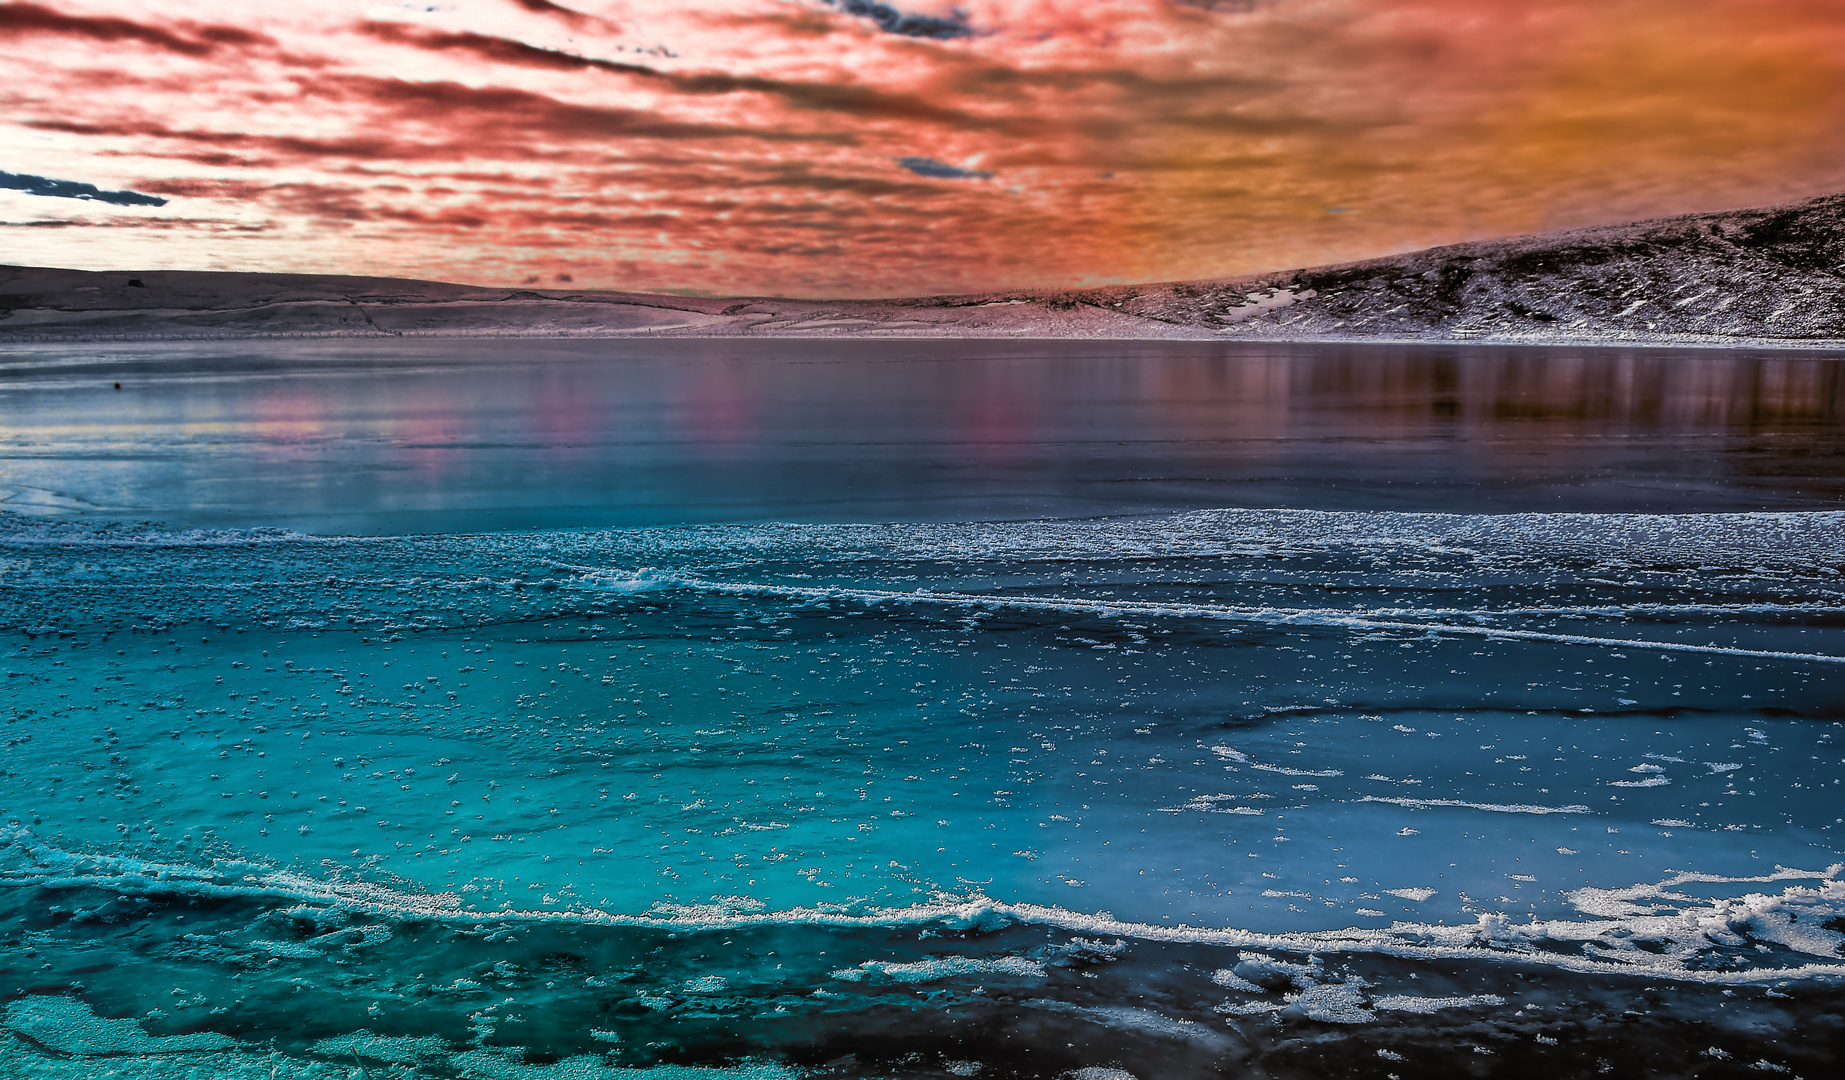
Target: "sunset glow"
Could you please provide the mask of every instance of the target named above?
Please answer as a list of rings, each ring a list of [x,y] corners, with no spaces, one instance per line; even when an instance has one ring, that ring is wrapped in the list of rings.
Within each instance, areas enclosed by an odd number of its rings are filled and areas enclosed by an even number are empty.
[[[794,295],[881,295],[1208,277],[1353,259],[1459,240],[1785,200],[1845,188],[1845,4],[1810,0],[983,0],[965,4],[726,0],[684,4],[491,0],[398,4],[337,0],[301,5],[47,0],[0,5],[0,171],[0,261],[28,265],[365,273],[483,283]]]

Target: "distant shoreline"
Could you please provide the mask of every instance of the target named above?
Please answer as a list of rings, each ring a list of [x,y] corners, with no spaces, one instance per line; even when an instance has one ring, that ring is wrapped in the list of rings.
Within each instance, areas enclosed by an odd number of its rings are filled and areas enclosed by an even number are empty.
[[[1701,348],[1821,351],[1845,349],[1845,193],[1776,207],[1720,212],[1450,246],[1363,262],[1218,280],[884,299],[818,300],[751,297],[699,297],[607,291],[483,287],[385,278],[244,272],[86,271],[0,266],[0,345],[168,341],[415,338],[606,339],[673,337],[740,339],[1232,341],[1273,343]]]
[[[1048,334],[1041,332],[887,332],[770,334],[693,332],[651,329],[629,330],[455,330],[429,329],[384,334],[330,330],[303,332],[219,332],[215,334],[145,332],[118,334],[0,334],[0,353],[23,347],[54,347],[58,345],[231,345],[241,342],[492,342],[754,342],[1083,342],[1152,345],[1366,345],[1370,347],[1490,347],[1494,349],[1707,349],[1711,351],[1765,351],[1769,353],[1838,353],[1837,360],[1845,360],[1845,337],[1806,341],[1798,338],[1721,338],[1717,336],[1562,336],[1363,336],[1206,336],[1202,334]]]
[[[1152,336],[936,333],[847,334],[702,334],[620,331],[595,333],[497,332],[454,332],[435,330],[397,334],[317,333],[236,333],[211,335],[67,336],[0,336],[0,352],[32,346],[107,346],[209,344],[270,341],[311,342],[473,341],[494,340],[534,342],[611,341],[809,342],[814,341],[901,342],[1014,342],[1197,345],[1218,344],[1295,346],[1452,347],[1686,350],[1838,353],[1836,359],[1845,360],[1845,339],[1813,340],[1733,338],[1605,337],[1306,337]]]

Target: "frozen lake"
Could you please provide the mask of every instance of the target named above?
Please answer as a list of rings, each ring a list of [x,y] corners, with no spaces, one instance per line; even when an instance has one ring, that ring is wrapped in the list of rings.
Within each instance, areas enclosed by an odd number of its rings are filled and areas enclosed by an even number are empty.
[[[1476,1075],[1484,1059],[1563,1074],[1682,1075],[1729,1061],[1817,1076],[1836,1066],[1845,918],[1845,362],[1803,354],[1009,342],[416,342],[42,348],[0,359],[0,609],[6,754],[0,805],[0,1049],[17,1075],[442,1076],[539,1080],[831,1076],[1041,1076]]]
[[[1710,351],[1066,342],[416,340],[41,347],[0,361],[0,493],[20,512],[61,507],[189,525],[291,527],[319,533],[385,534],[759,521],[947,521],[1084,517],[1230,507],[1369,510],[1676,512],[1845,506],[1845,364],[1809,355]]]

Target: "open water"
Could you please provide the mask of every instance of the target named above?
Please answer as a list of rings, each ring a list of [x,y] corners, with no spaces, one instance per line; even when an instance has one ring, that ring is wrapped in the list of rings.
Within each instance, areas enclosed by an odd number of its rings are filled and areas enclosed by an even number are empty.
[[[762,1080],[805,1077],[1836,1076],[1845,1041],[1845,362],[1808,353],[946,342],[451,342],[37,347],[0,359],[0,1076]]]

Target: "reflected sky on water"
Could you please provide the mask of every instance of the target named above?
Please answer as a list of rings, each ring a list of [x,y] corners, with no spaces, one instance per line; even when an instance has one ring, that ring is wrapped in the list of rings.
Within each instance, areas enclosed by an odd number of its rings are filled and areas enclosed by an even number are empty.
[[[1845,504],[1845,361],[1819,354],[1704,350],[1125,342],[617,340],[472,340],[189,343],[17,348],[0,359],[0,507],[41,513],[85,513],[204,525],[279,525],[319,532],[394,533],[744,521],[971,520],[1135,514],[1212,507],[1506,511],[1663,511],[1830,508]]]

